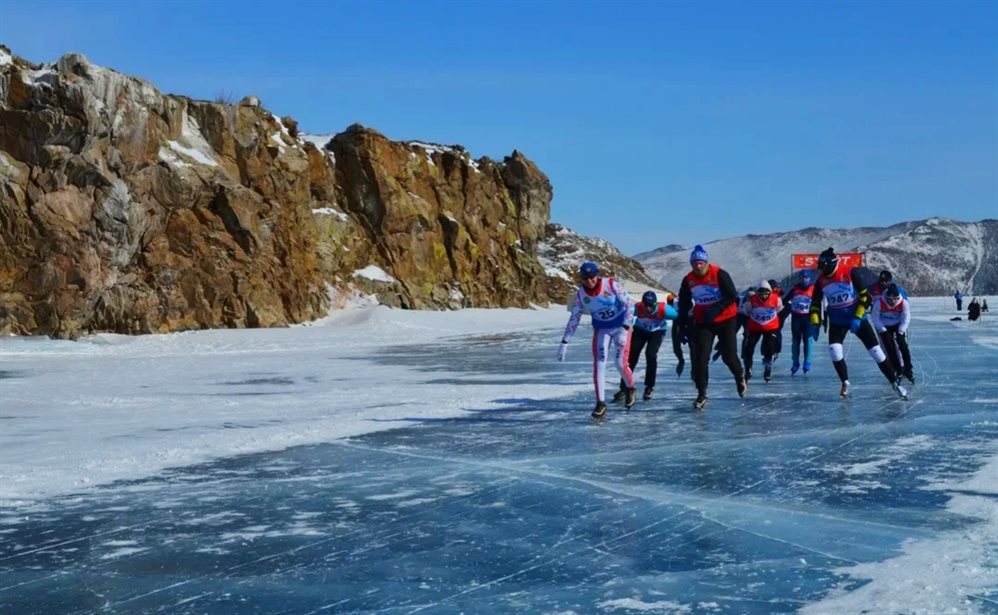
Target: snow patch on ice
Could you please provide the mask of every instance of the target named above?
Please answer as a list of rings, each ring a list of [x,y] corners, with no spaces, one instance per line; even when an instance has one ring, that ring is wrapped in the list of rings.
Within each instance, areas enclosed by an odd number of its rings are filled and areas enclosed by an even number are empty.
[[[955,493],[946,507],[951,513],[967,517],[975,521],[953,531],[944,531],[930,539],[912,539],[905,542],[902,555],[883,562],[863,563],[834,570],[853,579],[869,580],[867,584],[853,590],[854,581],[842,584],[821,601],[807,605],[799,612],[804,614],[847,613],[865,612],[873,604],[878,612],[929,615],[954,611],[953,604],[963,604],[967,612],[977,612],[971,596],[988,596],[998,584],[998,567],[994,567],[994,554],[998,552],[998,509],[993,498],[998,492],[998,452],[995,452],[973,476],[966,480],[935,484],[930,488],[951,490]]]
[[[636,598],[620,598],[622,599],[607,600],[596,604],[599,608],[612,611],[615,610],[636,611],[660,613],[674,614],[678,615],[692,612],[691,606],[669,601],[664,601],[646,602]]]

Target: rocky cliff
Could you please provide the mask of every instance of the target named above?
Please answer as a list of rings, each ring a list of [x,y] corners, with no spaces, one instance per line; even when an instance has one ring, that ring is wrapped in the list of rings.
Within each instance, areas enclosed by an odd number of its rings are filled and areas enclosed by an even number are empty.
[[[391,141],[374,131],[354,125],[319,148],[301,135],[291,117],[277,118],[250,96],[234,105],[163,94],[147,82],[94,65],[80,54],[68,54],[50,66],[30,64],[0,45],[0,332],[71,337],[98,330],[128,333],[161,332],[192,328],[277,326],[317,318],[328,309],[330,289],[356,285],[377,293],[381,302],[405,307],[520,306],[545,299],[546,278],[535,254],[547,221],[552,191],[546,176],[517,151],[501,162],[474,160],[461,148]],[[376,280],[353,274],[374,265],[389,275]]]

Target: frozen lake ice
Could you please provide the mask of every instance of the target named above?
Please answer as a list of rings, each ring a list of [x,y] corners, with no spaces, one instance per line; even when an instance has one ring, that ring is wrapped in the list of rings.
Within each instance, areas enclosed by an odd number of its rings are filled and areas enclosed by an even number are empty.
[[[228,438],[231,431],[286,441],[275,408],[308,404],[307,422],[333,421],[360,408],[374,427],[277,451],[231,454],[85,487],[58,484],[45,494],[28,492],[33,462],[53,473],[102,460],[67,448],[68,460],[33,459],[25,440],[46,438],[27,391],[70,378],[77,349],[64,342],[20,341],[0,345],[3,441],[2,473],[19,486],[0,506],[0,611],[16,613],[166,612],[175,613],[559,613],[998,612],[998,351],[991,322],[975,330],[939,317],[915,321],[911,338],[917,380],[908,401],[897,400],[857,341],[847,346],[854,396],[843,402],[823,342],[815,351],[816,370],[807,376],[789,376],[789,335],[772,383],[752,380],[746,400],[739,399],[722,364],[714,363],[710,405],[704,413],[690,410],[694,391],[686,373],[677,379],[669,349],[662,349],[656,398],[627,412],[614,405],[604,425],[590,423],[589,357],[584,343],[573,344],[567,366],[552,359],[566,314],[562,310],[514,330],[452,332],[440,339],[385,334],[369,347],[347,348],[333,358],[355,367],[330,372],[303,358],[326,347],[308,347],[302,357],[282,351],[284,336],[297,348],[307,328],[265,332],[226,332],[223,339],[267,335],[267,343],[246,354],[201,333],[181,336],[176,353],[134,349],[135,344],[115,339],[95,360],[188,378],[196,398],[191,410],[175,409],[165,383],[89,372],[94,388],[73,390],[80,412],[100,405],[97,447],[123,439],[155,450],[172,451],[185,430],[194,438]],[[153,435],[132,435],[130,395],[143,396],[166,417]],[[212,425],[187,416],[213,397],[247,412]],[[76,442],[65,428],[52,423],[53,438]],[[437,416],[425,408],[434,404],[455,406]],[[120,451],[144,463],[128,441]],[[8,458],[22,449],[27,462]],[[236,453],[244,441],[226,440]]]

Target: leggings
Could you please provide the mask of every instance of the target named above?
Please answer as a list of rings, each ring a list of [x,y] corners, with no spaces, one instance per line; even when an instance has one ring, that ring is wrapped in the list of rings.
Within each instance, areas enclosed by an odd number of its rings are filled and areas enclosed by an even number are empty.
[[[633,374],[627,362],[631,337],[631,330],[623,327],[619,327],[612,329],[594,329],[592,347],[594,361],[593,376],[597,401],[605,401],[605,372],[609,346],[611,339],[614,344],[614,363],[628,388],[634,388],[634,381]]]
[[[737,382],[743,375],[742,365],[738,357],[735,324],[736,319],[732,318],[721,323],[709,325],[698,325],[693,329],[695,337],[691,338],[691,354],[693,378],[699,394],[705,396],[709,379],[709,363],[715,336],[718,338],[722,357]]]
[[[860,339],[871,356],[877,363],[882,373],[889,382],[894,383],[896,379],[895,373],[883,350],[880,346],[878,337],[871,323],[864,319],[861,323],[860,328],[856,335]],[[828,333],[829,343],[829,353],[833,361],[833,365],[841,381],[845,382],[848,378],[848,371],[844,355],[842,343],[850,329],[848,325],[842,325],[830,324]]]
[[[742,359],[744,364],[744,368],[746,372],[750,371],[753,363],[753,356],[758,341],[762,339],[761,351],[762,351],[764,365],[771,366],[773,357],[776,353],[776,348],[777,336],[775,331],[763,332],[759,331],[751,332],[747,331],[743,345]]]
[[[912,366],[910,353],[905,334],[898,332],[898,325],[886,327],[886,331],[880,333],[880,339],[885,351],[887,357],[896,373],[910,376],[912,373]]]
[[[792,360],[795,365],[800,364],[801,354],[801,345],[803,344],[804,351],[803,361],[810,364],[812,360],[813,339],[809,333],[809,317],[806,315],[799,316],[793,315],[791,319],[792,345]]]
[[[665,330],[648,331],[638,328],[634,328],[628,358],[628,366],[632,372],[636,367],[643,349],[645,350],[646,363],[645,382],[645,388],[654,388],[656,382],[657,368],[657,356],[665,334]],[[620,385],[621,390],[627,388],[625,381],[622,377]]]

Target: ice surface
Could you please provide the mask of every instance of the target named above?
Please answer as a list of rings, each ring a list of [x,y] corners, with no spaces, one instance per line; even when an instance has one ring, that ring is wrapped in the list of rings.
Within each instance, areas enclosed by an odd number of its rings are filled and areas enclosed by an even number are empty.
[[[856,340],[846,343],[854,397],[843,402],[823,345],[816,349],[812,374],[790,377],[786,345],[771,384],[753,381],[743,402],[717,362],[707,411],[692,413],[690,379],[674,377],[672,355],[663,348],[655,399],[626,412],[614,405],[604,426],[591,425],[590,365],[581,338],[564,365],[553,360],[566,315],[562,309],[411,313],[376,308],[340,314],[314,326],[262,331],[214,331],[134,338],[104,335],[77,343],[18,338],[0,341],[0,486],[0,612],[111,612],[686,613],[989,613],[998,609],[998,394],[994,347],[974,342],[995,337],[998,321],[949,322],[930,300],[915,300],[911,339],[917,381],[908,402],[897,400]]]

